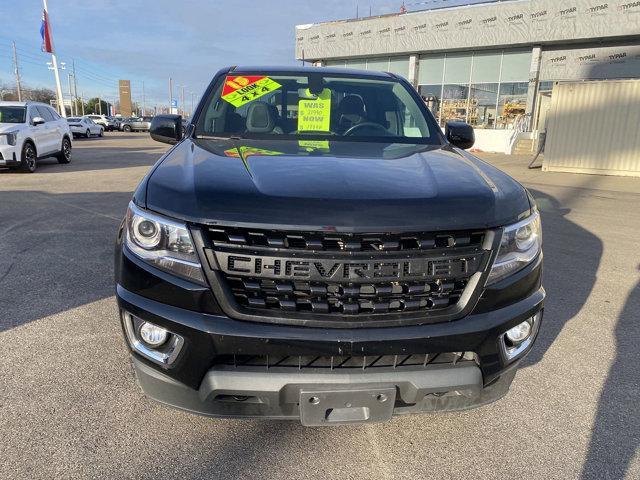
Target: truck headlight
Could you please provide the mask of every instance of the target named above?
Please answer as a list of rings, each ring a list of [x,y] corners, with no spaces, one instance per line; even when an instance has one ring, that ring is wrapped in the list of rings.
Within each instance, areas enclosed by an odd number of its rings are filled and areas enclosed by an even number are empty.
[[[12,131],[10,132],[0,133],[0,144],[15,146],[17,142],[17,133],[16,131]]]
[[[494,283],[505,278],[523,268],[534,260],[541,251],[542,241],[542,235],[540,217],[538,212],[534,211],[532,215],[517,223],[506,227],[503,232],[500,246],[498,254],[495,260],[488,278],[487,284]]]
[[[200,262],[198,257],[190,234],[185,224],[176,221],[141,209],[131,201],[127,210],[125,244],[136,256],[155,267],[173,274],[198,283],[202,285],[206,285]]]

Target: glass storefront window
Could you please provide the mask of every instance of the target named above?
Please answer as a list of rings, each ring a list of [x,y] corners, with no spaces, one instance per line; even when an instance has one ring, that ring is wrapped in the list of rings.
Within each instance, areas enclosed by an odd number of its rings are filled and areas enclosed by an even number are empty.
[[[498,51],[492,52],[476,52],[473,57],[472,73],[471,78],[471,83],[486,83],[499,82],[500,78],[500,69],[502,52]]]
[[[444,55],[437,55],[433,56],[419,56],[418,84],[422,85],[441,84],[444,70]]]
[[[382,58],[372,58],[367,60],[367,70],[384,71],[389,71],[389,59],[386,57]]]
[[[464,120],[478,128],[511,128],[518,115],[525,114],[531,56],[531,50],[521,49],[501,50],[424,55],[419,56],[418,82],[420,94],[424,97],[437,97],[431,108],[442,127],[449,120]],[[544,89],[552,87],[541,82],[539,88]],[[442,94],[437,93],[442,90]]]
[[[496,122],[496,107],[498,92],[498,83],[484,83],[480,84],[472,84],[470,89],[468,123],[479,128],[495,128]]]
[[[394,73],[400,75],[405,78],[409,77],[408,76],[409,70],[409,57],[391,57],[389,63],[389,72]]]
[[[531,63],[531,50],[525,51],[505,51],[503,56],[501,82],[524,82],[528,81]]]
[[[468,85],[460,84],[445,84],[443,89],[442,102],[441,106],[442,112],[440,122],[442,127],[447,121],[455,120],[462,121],[466,121],[468,106],[468,97],[469,89]]]
[[[439,117],[440,108],[442,91],[442,85],[421,85],[419,88],[419,93],[425,102],[427,106],[437,120]]]
[[[351,59],[346,61],[346,68],[350,68],[366,70],[366,60],[362,59]]]
[[[498,103],[498,109],[497,128],[512,128],[514,122],[519,116],[524,114],[526,110],[526,102],[527,98],[528,82],[509,82],[500,84]]]
[[[471,61],[472,57],[471,53],[467,53],[463,54],[447,54],[445,60],[444,79],[444,83],[457,84],[467,84],[469,83],[471,68]]]

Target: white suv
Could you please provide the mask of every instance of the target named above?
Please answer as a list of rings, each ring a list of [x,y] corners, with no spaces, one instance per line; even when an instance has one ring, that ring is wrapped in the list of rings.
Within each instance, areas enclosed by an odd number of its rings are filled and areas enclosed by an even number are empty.
[[[106,132],[114,129],[114,122],[110,121],[106,115],[96,114],[90,114],[86,116],[91,119],[95,123],[102,126]]]
[[[53,156],[57,158],[59,163],[65,164],[71,161],[72,136],[67,121],[63,118],[50,106],[42,103],[0,101],[0,167],[19,168],[26,172],[35,172],[37,160],[44,157]]]

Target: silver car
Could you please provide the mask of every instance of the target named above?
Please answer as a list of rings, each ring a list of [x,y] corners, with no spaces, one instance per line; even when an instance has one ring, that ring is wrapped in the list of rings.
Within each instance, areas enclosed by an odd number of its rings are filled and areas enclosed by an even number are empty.
[[[135,117],[124,120],[121,124],[120,129],[125,132],[138,131],[149,131],[151,123],[153,117],[149,116],[144,116],[142,117]]]

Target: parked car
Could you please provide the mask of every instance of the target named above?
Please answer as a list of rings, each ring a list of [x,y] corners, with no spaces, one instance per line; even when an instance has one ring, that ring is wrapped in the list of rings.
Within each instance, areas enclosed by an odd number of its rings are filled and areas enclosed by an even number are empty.
[[[70,129],[74,137],[83,136],[86,138],[95,135],[102,137],[104,132],[104,127],[100,124],[95,123],[90,116],[85,116],[81,117],[71,117],[67,118]]]
[[[128,132],[132,132],[131,123],[133,120],[133,118],[129,117],[124,118],[124,117],[120,119],[119,131],[120,130],[121,131]]]
[[[115,123],[111,117],[105,115],[97,114],[90,114],[85,116],[89,118],[95,123],[102,126],[105,131],[111,131],[116,129]]]
[[[508,391],[518,364],[534,345],[542,321],[545,292],[542,286],[542,240],[540,215],[532,195],[510,176],[465,151],[474,145],[474,129],[466,123],[448,122],[444,134],[411,83],[392,73],[328,68],[229,68],[219,71],[210,84],[184,137],[180,115],[156,115],[149,134],[156,140],[174,145],[137,187],[117,236],[115,270],[116,292],[125,340],[131,351],[137,379],[148,396],[166,404],[209,416],[295,418],[308,426],[388,420],[392,415],[478,407],[502,398]]]
[[[121,125],[120,129],[125,132],[138,131],[149,131],[151,123],[153,117],[149,116],[145,116],[143,117],[135,117],[124,120]]]
[[[18,102],[0,101],[0,167],[18,168],[26,172],[35,172],[38,159],[50,156],[56,157],[59,163],[66,164],[71,161],[72,137],[68,124],[55,110],[48,105],[34,102]]]
[[[111,116],[107,116],[107,126],[106,131],[111,131],[118,130],[119,124],[117,117]]]
[[[114,117],[113,118],[114,126],[114,130],[121,130],[121,126],[123,119],[124,118],[120,116],[116,116]]]

